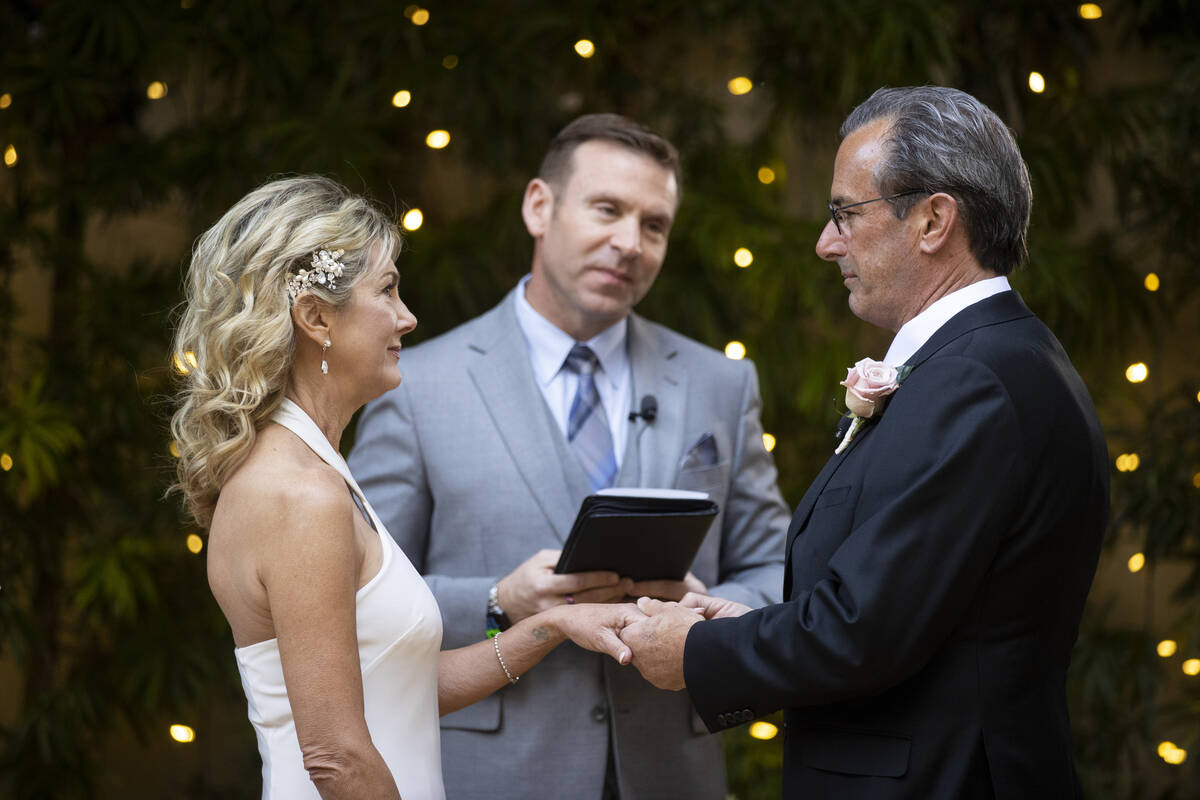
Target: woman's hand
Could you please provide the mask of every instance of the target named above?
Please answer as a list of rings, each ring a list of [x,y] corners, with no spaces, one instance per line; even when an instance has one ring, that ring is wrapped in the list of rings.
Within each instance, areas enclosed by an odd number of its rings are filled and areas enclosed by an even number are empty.
[[[633,603],[618,604],[579,604],[555,607],[552,612],[555,616],[555,623],[561,632],[579,646],[592,651],[608,654],[623,666],[631,662],[631,651],[619,638],[620,631],[628,625],[646,617]]]

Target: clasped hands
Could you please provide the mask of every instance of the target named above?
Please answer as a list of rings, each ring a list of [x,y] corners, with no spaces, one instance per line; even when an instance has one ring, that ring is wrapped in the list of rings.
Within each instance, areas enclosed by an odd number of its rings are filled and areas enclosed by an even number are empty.
[[[632,663],[650,683],[661,689],[676,690],[685,688],[683,669],[683,646],[691,626],[703,620],[740,616],[751,609],[743,604],[706,594],[706,586],[689,572],[682,581],[659,580],[638,582],[611,572],[593,572],[559,575],[552,572],[560,554],[554,550],[541,550],[498,583],[499,602],[513,623],[537,612],[563,605],[575,606],[560,612],[564,632],[581,647],[608,654],[623,665]]]

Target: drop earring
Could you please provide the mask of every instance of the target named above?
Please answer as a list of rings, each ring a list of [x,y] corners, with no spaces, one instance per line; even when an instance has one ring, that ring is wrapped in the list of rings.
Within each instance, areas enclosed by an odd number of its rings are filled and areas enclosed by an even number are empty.
[[[331,342],[327,337],[322,346],[322,352],[321,371],[323,375],[328,375],[328,365],[325,358],[325,354],[328,348],[331,347]]]

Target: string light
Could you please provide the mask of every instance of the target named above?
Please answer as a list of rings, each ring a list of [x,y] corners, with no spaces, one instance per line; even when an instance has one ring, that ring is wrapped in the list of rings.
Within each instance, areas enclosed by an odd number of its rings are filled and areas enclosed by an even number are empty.
[[[1163,741],[1158,747],[1158,755],[1166,762],[1173,765],[1178,765],[1183,763],[1187,755],[1186,750],[1179,748],[1173,743],[1169,741]]]
[[[1029,73],[1028,84],[1031,91],[1035,93],[1040,93],[1044,92],[1046,86],[1044,76],[1039,72],[1033,71]]]
[[[0,453],[0,469],[6,472],[11,470],[13,466],[13,458],[6,452],[4,453]]]
[[[1119,472],[1132,472],[1137,470],[1140,464],[1140,458],[1137,453],[1120,454],[1115,461],[1115,466]]]
[[[762,435],[762,439],[764,447],[767,452],[771,452],[774,450],[777,443],[776,437],[769,433],[764,432]]]
[[[195,737],[195,731],[189,726],[182,724],[172,724],[169,729],[169,733],[172,739],[181,743],[189,743],[194,741]]]
[[[1189,676],[1193,676],[1200,675],[1200,658],[1192,658],[1184,661],[1181,666],[1182,671]]]
[[[0,109],[6,109],[10,107],[12,103],[12,97],[11,93],[6,92],[0,95]]]
[[[186,546],[189,551],[194,554],[199,554],[203,548],[203,539],[197,534],[193,533],[188,535],[186,539]]]
[[[1125,376],[1128,381],[1132,383],[1139,383],[1145,381],[1148,376],[1148,366],[1142,362],[1137,362],[1128,366],[1125,372]]]
[[[750,92],[753,88],[753,83],[748,77],[740,76],[732,79],[728,82],[727,86],[730,93],[736,96],[744,95]]]
[[[745,268],[751,265],[754,259],[752,252],[748,249],[744,247],[740,247],[735,252],[733,258],[735,264],[741,268]]]
[[[1078,15],[1085,20],[1093,20],[1100,19],[1103,13],[1100,5],[1093,3],[1085,3],[1078,6]]]
[[[409,231],[414,231],[420,228],[423,222],[423,212],[418,208],[413,208],[406,212],[402,219],[402,224],[405,229]]]
[[[404,108],[410,104],[412,97],[411,91],[406,90],[400,90],[393,95],[392,102],[393,107]]]
[[[725,357],[735,360],[739,360],[745,357],[746,351],[744,344],[738,341],[731,341],[726,346],[724,350]]]
[[[439,129],[430,132],[425,139],[427,146],[433,149],[441,149],[446,147],[449,143],[451,138],[449,132],[445,130]]]
[[[161,81],[153,81],[147,86],[146,95],[150,100],[158,100],[166,96],[168,92],[168,87],[166,83]]]
[[[14,167],[18,161],[18,155],[15,146],[10,144],[6,149],[4,153],[4,162],[7,167]]]
[[[769,740],[775,737],[778,732],[778,727],[769,722],[763,721],[756,721],[749,727],[749,733],[751,737],[761,740]]]
[[[430,20],[430,12],[426,9],[422,8],[418,8],[413,11],[410,18],[413,24],[419,26],[425,25]]]
[[[581,57],[585,59],[591,58],[595,53],[595,46],[593,42],[587,39],[581,39],[574,43],[574,51]]]
[[[442,59],[442,66],[448,70],[453,70],[459,64],[459,59],[457,55],[453,54],[449,54]]]
[[[1137,573],[1145,566],[1146,560],[1144,553],[1139,552],[1132,555],[1129,559],[1127,563],[1128,568],[1131,573]]]
[[[1156,650],[1158,655],[1163,658],[1168,658],[1174,655],[1177,650],[1177,641],[1169,639],[1164,639],[1158,643]]]
[[[774,182],[776,178],[776,174],[774,170],[767,166],[761,166],[757,172],[757,177],[760,182],[764,184],[770,184]]]
[[[1160,287],[1160,280],[1156,273],[1151,272],[1146,275],[1144,282],[1145,289],[1151,292],[1156,292]]]

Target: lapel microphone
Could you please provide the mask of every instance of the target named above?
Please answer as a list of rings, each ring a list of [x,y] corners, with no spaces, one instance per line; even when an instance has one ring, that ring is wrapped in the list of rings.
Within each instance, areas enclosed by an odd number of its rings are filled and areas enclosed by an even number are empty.
[[[629,422],[635,422],[640,416],[648,424],[653,423],[657,417],[658,407],[656,398],[652,395],[645,395],[641,398],[640,407],[640,411],[631,411],[628,416]]]

